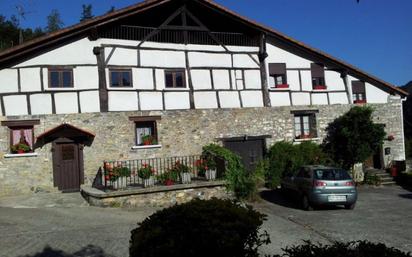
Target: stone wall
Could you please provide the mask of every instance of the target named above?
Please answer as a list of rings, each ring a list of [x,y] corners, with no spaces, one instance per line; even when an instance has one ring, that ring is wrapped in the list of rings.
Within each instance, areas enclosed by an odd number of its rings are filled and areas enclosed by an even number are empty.
[[[325,135],[325,129],[330,122],[350,109],[351,105],[326,105],[324,106],[314,106],[226,109],[134,112],[89,113],[77,114],[30,116],[6,117],[0,116],[0,120],[13,119],[40,119],[40,125],[36,125],[34,130],[35,136],[40,134],[46,130],[66,122],[80,128],[88,130],[96,134],[93,144],[89,147],[84,147],[85,184],[91,184],[104,160],[119,160],[190,155],[200,154],[203,146],[212,142],[219,143],[219,139],[229,137],[270,135],[266,142],[268,147],[277,141],[285,140],[292,141],[294,137],[293,118],[292,110],[318,110],[317,117],[317,124],[319,139],[319,144]],[[39,155],[35,157],[11,158],[4,158],[4,154],[9,153],[9,131],[7,127],[0,127],[0,196],[34,192],[44,190],[53,190],[51,144],[46,145],[42,148],[35,151]],[[384,147],[392,147],[392,158],[404,158],[401,112],[401,103],[399,99],[393,99],[387,104],[370,104],[375,109],[374,116],[375,122],[385,124],[385,129],[388,134],[394,135],[395,141],[385,141]],[[161,115],[161,119],[158,123],[158,138],[162,148],[132,150],[135,140],[134,123],[129,120],[129,116]]]

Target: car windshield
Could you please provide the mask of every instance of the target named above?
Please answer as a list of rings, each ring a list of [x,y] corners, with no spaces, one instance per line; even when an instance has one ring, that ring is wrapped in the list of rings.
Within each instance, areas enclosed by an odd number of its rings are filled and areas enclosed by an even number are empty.
[[[316,179],[321,180],[350,180],[351,178],[348,173],[347,171],[340,169],[317,169],[314,171],[315,177]]]

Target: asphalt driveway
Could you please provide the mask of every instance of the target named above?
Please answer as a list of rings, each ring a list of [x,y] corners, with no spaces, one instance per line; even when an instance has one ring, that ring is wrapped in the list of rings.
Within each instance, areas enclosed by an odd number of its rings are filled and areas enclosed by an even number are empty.
[[[78,194],[45,194],[40,197],[26,198],[0,199],[0,256],[5,257],[25,256],[30,257],[128,257],[128,246],[130,235],[130,230],[136,227],[137,222],[141,221],[156,210],[151,208],[127,210],[121,209],[104,209],[88,206]],[[326,243],[336,240],[353,240],[366,239],[376,242],[382,242],[406,251],[412,251],[412,193],[396,186],[386,188],[369,188],[360,190],[358,205],[355,210],[351,211],[340,209],[326,209],[309,212],[303,211],[297,208],[297,204],[286,199],[275,191],[264,191],[261,196],[265,199],[253,205],[260,211],[267,214],[268,218],[263,228],[269,232],[272,242],[269,246],[262,248],[264,253],[279,253],[281,248],[292,244],[296,244],[308,239],[318,242]]]

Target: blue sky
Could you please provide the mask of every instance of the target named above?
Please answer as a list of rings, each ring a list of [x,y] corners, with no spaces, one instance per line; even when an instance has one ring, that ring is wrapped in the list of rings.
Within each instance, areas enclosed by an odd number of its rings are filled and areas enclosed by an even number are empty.
[[[412,0],[361,0],[357,5],[356,0],[215,0],[219,3],[245,16],[276,29],[285,34],[346,61],[380,78],[396,85],[403,85],[412,79],[412,21],[411,16]],[[16,14],[16,5],[22,5],[27,12],[26,19],[21,22],[23,27],[45,27],[46,17],[52,9],[58,9],[66,26],[73,25],[79,21],[82,4],[92,4],[94,15],[104,14],[113,5],[116,9],[140,2],[137,0],[0,0],[0,14],[10,17],[10,15]]]

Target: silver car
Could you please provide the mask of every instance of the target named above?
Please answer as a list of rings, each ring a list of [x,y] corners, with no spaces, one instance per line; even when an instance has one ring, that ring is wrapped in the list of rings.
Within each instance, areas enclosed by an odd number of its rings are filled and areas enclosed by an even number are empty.
[[[296,174],[285,176],[281,182],[281,189],[284,191],[294,191],[299,196],[303,209],[308,210],[314,209],[312,207],[323,205],[342,205],[347,209],[354,209],[357,199],[357,191],[354,182],[346,170],[318,165],[302,166]]]

